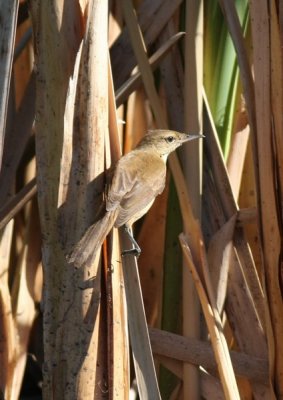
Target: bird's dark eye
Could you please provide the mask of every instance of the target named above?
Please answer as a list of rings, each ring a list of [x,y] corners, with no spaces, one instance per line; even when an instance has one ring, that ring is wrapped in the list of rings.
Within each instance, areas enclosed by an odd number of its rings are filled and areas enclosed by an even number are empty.
[[[171,143],[175,140],[173,136],[170,136],[166,138],[166,141],[169,143]]]

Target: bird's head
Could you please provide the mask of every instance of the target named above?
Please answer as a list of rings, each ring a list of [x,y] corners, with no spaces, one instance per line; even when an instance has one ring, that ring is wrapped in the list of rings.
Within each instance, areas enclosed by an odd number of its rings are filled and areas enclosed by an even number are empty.
[[[144,148],[151,149],[157,152],[160,156],[166,159],[168,155],[181,145],[186,142],[194,139],[198,139],[204,137],[203,135],[189,134],[168,130],[150,130],[143,138],[137,147],[140,148]]]

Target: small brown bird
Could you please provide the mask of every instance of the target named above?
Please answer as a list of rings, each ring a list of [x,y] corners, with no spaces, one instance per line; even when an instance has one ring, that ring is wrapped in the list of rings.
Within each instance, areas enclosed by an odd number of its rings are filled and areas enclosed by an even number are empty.
[[[203,137],[203,135],[191,135],[174,131],[164,130],[153,130],[148,132],[143,138],[134,150],[123,156],[117,163],[113,170],[113,176],[109,186],[106,191],[106,197],[102,217],[96,222],[89,227],[68,258],[69,262],[73,262],[78,267],[89,265],[93,262],[97,252],[107,235],[113,227],[119,227],[124,226],[134,247],[133,249],[123,251],[122,255],[130,253],[138,255],[141,251],[137,243],[131,233],[131,225],[145,214],[152,205],[157,195],[161,194],[165,188],[166,170],[166,162],[169,154],[184,143],[191,140]]]

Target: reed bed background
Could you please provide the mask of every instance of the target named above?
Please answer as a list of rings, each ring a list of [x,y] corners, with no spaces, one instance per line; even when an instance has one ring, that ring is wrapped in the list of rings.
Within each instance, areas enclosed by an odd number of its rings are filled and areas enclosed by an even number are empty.
[[[133,399],[246,399],[283,399],[283,326],[282,281],[283,95],[282,74],[283,8],[280,1],[270,0],[139,0],[103,1],[95,0],[9,1],[1,0],[0,114],[0,229],[0,397],[7,399]],[[90,224],[104,189],[104,172],[125,152],[130,151],[148,129],[164,128],[206,135],[203,141],[189,143],[169,158],[166,189],[147,214],[133,229],[143,252],[137,261],[134,257],[120,258],[120,249],[128,245],[122,232],[113,231],[103,245],[100,255],[92,266],[78,270],[66,261],[66,255]]]

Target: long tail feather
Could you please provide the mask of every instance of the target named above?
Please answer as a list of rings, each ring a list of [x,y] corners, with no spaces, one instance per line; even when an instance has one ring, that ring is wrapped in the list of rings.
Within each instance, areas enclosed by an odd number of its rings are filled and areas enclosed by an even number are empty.
[[[68,262],[72,262],[78,268],[89,266],[94,260],[96,256],[97,252],[101,246],[105,238],[113,226],[115,219],[115,212],[107,212],[104,217],[89,227],[83,236],[77,244],[71,253],[67,256]]]

